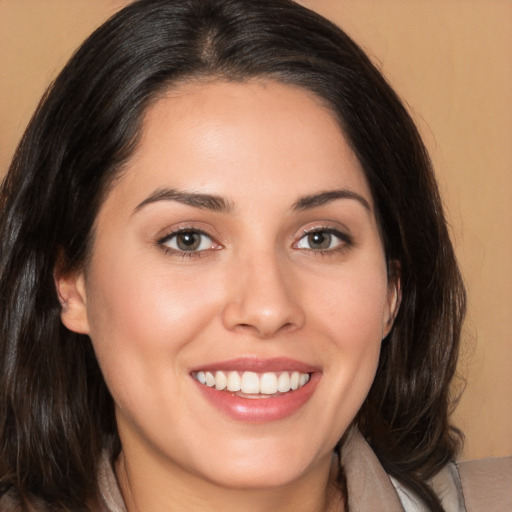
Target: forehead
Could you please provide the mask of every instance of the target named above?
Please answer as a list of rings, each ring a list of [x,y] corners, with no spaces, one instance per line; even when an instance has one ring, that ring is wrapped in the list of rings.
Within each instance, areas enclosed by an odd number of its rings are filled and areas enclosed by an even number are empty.
[[[250,199],[265,196],[269,199],[280,196],[303,196],[318,191],[346,186],[363,195],[371,202],[371,196],[360,164],[345,138],[336,117],[320,98],[305,89],[270,81],[229,82],[224,81],[187,82],[169,90],[149,107],[144,116],[139,143],[125,168],[121,182],[131,183],[140,193],[163,186]]]

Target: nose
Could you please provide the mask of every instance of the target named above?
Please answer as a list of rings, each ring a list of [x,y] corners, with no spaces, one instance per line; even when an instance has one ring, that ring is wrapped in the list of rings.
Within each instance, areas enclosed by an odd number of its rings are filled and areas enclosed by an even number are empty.
[[[251,257],[241,259],[235,266],[230,269],[231,281],[228,287],[229,295],[222,313],[222,319],[225,329],[249,333],[263,339],[271,337],[279,332],[291,332],[301,328],[305,321],[304,311],[301,305],[299,289],[293,274],[287,266],[292,263],[280,261],[277,254],[258,254]]]

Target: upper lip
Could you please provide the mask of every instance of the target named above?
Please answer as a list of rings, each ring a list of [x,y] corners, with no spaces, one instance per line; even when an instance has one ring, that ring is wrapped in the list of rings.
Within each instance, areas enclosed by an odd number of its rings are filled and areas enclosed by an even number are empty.
[[[261,358],[257,357],[239,357],[233,359],[222,361],[213,362],[192,368],[190,372],[209,371],[213,370],[220,371],[241,371],[239,372],[249,371],[257,373],[287,371],[297,371],[303,373],[311,373],[320,371],[321,370],[317,367],[304,362],[286,357]]]

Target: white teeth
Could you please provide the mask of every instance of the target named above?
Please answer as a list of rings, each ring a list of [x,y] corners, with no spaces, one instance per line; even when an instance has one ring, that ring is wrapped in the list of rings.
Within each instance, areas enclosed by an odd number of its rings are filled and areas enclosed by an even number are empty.
[[[215,377],[211,372],[207,372],[205,373],[206,385],[209,387],[213,387],[215,384]]]
[[[281,392],[286,392],[290,391],[290,377],[288,373],[286,372],[282,372],[278,379],[278,391]]]
[[[227,377],[225,373],[221,371],[217,371],[215,375],[215,388],[218,390],[222,390],[226,388],[227,386]]]
[[[240,375],[238,371],[223,372],[225,371],[200,371],[192,374],[200,383],[210,387],[215,387],[218,391],[226,390],[232,392],[241,392],[248,395],[273,395],[277,393],[285,393],[291,390],[295,390],[305,385],[310,379],[309,373],[301,373],[296,371],[290,372],[281,372],[277,373],[271,372],[260,374],[253,372],[244,372]]]
[[[263,394],[275,394],[278,390],[278,379],[275,373],[265,373],[261,376],[260,383],[260,392]]]
[[[290,386],[292,390],[295,390],[299,388],[300,373],[296,371],[292,373],[290,381]]]
[[[305,385],[309,380],[309,374],[301,374],[299,380],[299,386],[301,387]]]
[[[227,390],[230,391],[235,392],[240,391],[241,387],[241,378],[238,372],[229,372],[228,375],[227,386]]]
[[[260,385],[259,378],[257,374],[253,372],[244,372],[242,376],[241,383],[241,391],[244,393],[251,394],[260,393]]]

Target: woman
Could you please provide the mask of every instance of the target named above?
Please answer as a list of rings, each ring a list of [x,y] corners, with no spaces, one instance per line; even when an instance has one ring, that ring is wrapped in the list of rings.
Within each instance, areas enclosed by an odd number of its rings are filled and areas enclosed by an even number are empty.
[[[462,510],[463,503],[453,460],[460,446],[460,433],[449,424],[449,385],[455,370],[465,297],[428,156],[412,121],[392,90],[359,48],[344,33],[323,18],[287,0],[141,0],[124,9],[96,31],[78,50],[43,99],[19,146],[1,191],[1,427],[0,478],[3,510],[296,510]]]

